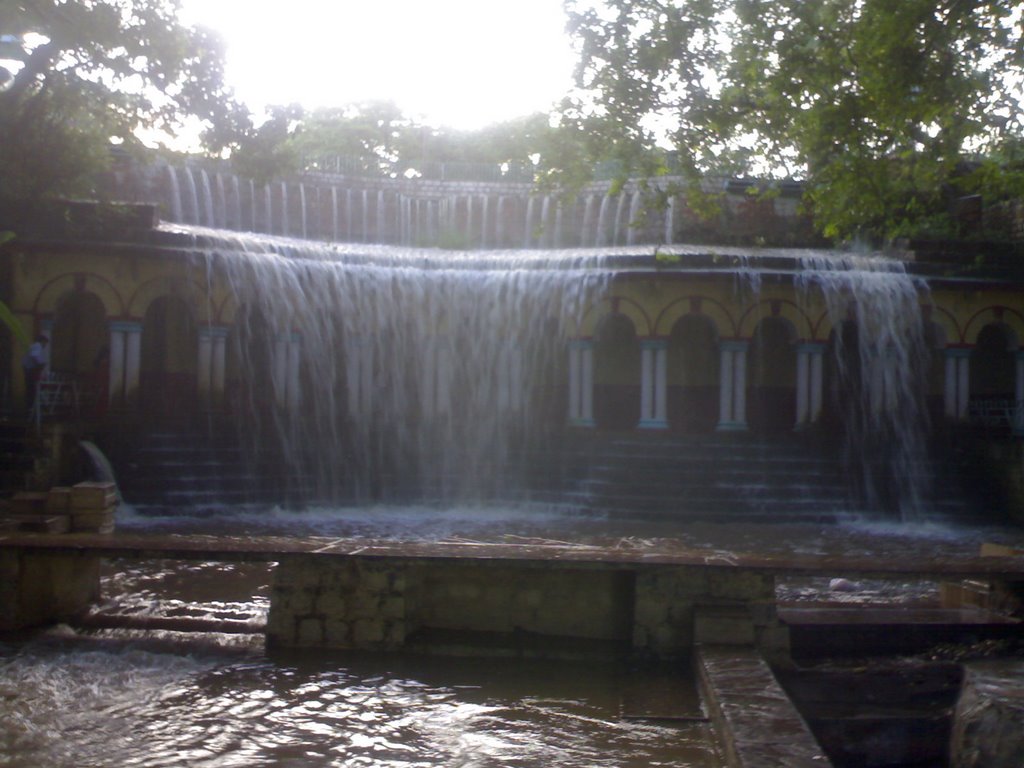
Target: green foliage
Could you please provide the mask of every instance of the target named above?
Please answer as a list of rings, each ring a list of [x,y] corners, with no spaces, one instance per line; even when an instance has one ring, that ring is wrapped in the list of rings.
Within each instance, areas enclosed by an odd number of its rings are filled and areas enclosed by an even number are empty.
[[[548,115],[538,113],[473,131],[460,131],[423,124],[404,114],[394,102],[367,101],[336,108],[324,108],[306,112],[297,106],[271,108],[268,119],[259,126],[248,126],[232,135],[222,134],[225,144],[230,146],[236,170],[261,182],[305,171],[337,172],[388,178],[429,176],[442,164],[457,178],[461,167],[493,166],[497,175],[500,168],[528,169],[531,178],[535,170],[551,166],[550,158],[562,152],[564,142],[550,123]]]
[[[807,203],[824,233],[833,238],[880,237],[949,227],[948,202],[959,195],[982,194],[991,199],[1021,191],[1020,172],[996,161],[1001,154],[1017,152],[1024,129],[1020,117],[1023,52],[1019,4],[988,0],[566,0],[571,29],[580,50],[576,92],[563,111],[563,120],[594,137],[591,144],[623,161],[623,174],[645,173],[660,139],[677,152],[681,173],[694,191],[703,174],[800,179],[806,181]]]
[[[138,146],[137,129],[174,133],[188,117],[201,121],[216,144],[215,125],[244,121],[243,111],[223,88],[223,54],[220,41],[205,30],[184,26],[178,21],[178,0],[32,0],[0,3],[0,32],[9,37],[2,56],[17,63],[4,68],[0,98],[0,196],[36,198],[89,193],[89,180],[107,164],[111,140],[130,150]]]

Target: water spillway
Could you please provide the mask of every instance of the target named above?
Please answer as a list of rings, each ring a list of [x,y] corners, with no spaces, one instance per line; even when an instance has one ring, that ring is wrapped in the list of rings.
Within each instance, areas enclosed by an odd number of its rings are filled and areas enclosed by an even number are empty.
[[[760,481],[742,465],[757,463],[775,445],[796,446],[786,485],[770,484],[775,499],[813,484],[811,454],[844,453],[850,490],[840,499],[833,480],[808,489],[807,499],[835,497],[832,512],[863,508],[886,509],[908,517],[935,504],[929,485],[929,436],[989,423],[1008,433],[1021,427],[1024,373],[1017,340],[1024,337],[1024,316],[1013,308],[1013,284],[942,265],[825,251],[696,245],[642,245],[540,250],[449,250],[319,242],[177,225],[68,242],[41,235],[26,238],[11,290],[30,327],[53,335],[53,369],[75,386],[100,422],[131,427],[171,447],[174,430],[196,446],[232,437],[260,482],[298,501],[541,499],[588,507],[597,488],[617,508],[659,487],[685,490],[683,474],[722,486],[707,489],[708,514],[736,509],[738,485],[756,499]],[[599,464],[617,460],[586,448],[621,432],[657,448],[629,448],[651,462],[610,482],[595,475]],[[585,205],[586,219],[597,228],[616,206],[594,194]],[[513,206],[509,200],[474,200],[473,219]],[[199,175],[195,189],[230,190],[235,184]],[[198,481],[198,474],[156,467],[153,472]],[[715,439],[716,450],[700,451],[699,442]],[[331,217],[344,230],[345,211]],[[650,485],[638,494],[623,484]],[[217,203],[213,214],[235,208]]]

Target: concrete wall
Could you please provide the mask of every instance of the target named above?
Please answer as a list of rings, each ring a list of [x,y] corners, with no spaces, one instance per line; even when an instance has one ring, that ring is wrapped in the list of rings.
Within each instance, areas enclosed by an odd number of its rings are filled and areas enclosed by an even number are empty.
[[[495,653],[641,654],[666,657],[688,655],[695,641],[741,644],[784,642],[774,611],[774,582],[771,576],[736,570],[671,567],[576,567],[557,562],[494,563],[474,560],[440,561],[397,559],[339,560],[311,557],[294,557],[283,560],[275,571],[267,635],[271,647],[393,650],[405,648],[479,651],[490,648]]]
[[[38,554],[7,550],[0,553],[0,631],[12,631],[69,619],[84,612],[100,596],[100,558],[91,555],[69,554]]]

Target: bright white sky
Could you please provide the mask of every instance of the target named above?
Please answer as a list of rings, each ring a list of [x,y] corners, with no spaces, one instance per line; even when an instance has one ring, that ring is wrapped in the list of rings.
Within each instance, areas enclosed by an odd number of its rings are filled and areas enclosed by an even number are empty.
[[[259,0],[183,0],[183,21],[217,29],[227,41],[227,79],[239,98],[255,112],[267,105],[297,102],[308,108],[343,105],[369,99],[394,101],[407,116],[458,129],[474,129],[502,120],[546,110],[569,90],[574,59],[565,32],[561,0],[293,0],[272,3]]]

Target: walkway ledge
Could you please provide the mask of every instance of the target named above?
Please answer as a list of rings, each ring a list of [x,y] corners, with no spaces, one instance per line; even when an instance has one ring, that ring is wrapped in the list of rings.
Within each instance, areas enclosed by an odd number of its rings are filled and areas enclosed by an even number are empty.
[[[757,649],[749,646],[698,645],[695,660],[702,697],[724,752],[728,768],[831,768],[832,764],[815,739],[807,725],[781,687]]]

